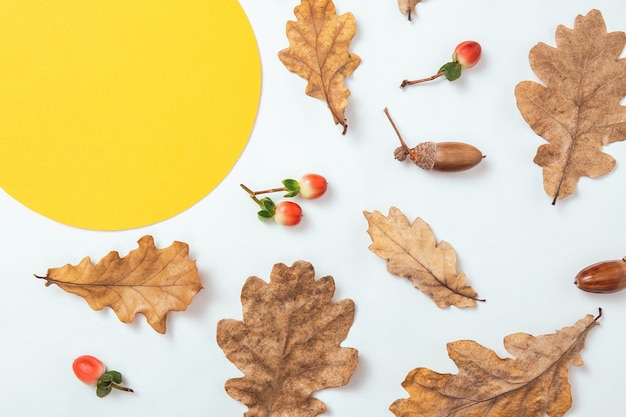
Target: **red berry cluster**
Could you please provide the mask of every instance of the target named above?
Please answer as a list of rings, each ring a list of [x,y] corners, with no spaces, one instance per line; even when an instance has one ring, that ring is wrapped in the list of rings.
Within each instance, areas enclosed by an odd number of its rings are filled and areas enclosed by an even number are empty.
[[[299,204],[292,201],[282,201],[277,204],[270,198],[266,197],[259,199],[256,195],[277,192],[286,192],[283,197],[290,198],[299,195],[303,198],[308,199],[315,199],[320,197],[327,191],[327,181],[323,176],[316,174],[307,174],[302,176],[299,180],[291,179],[286,179],[282,181],[283,186],[259,191],[253,191],[243,184],[239,185],[249,194],[252,199],[261,209],[257,214],[260,221],[265,221],[273,218],[277,224],[288,226],[294,226],[300,223],[302,215],[302,209]]]

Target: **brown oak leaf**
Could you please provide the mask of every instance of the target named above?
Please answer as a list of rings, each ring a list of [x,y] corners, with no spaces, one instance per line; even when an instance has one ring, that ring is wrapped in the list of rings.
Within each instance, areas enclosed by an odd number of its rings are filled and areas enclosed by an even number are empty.
[[[107,306],[111,307],[122,322],[130,323],[138,312],[144,314],[150,326],[163,335],[166,331],[166,316],[169,311],[182,311],[186,309],[195,294],[201,290],[202,286],[195,261],[188,258],[189,250],[187,243],[175,241],[169,248],[157,249],[152,236],[144,236],[138,241],[139,247],[131,251],[124,258],[120,258],[118,252],[112,250],[95,265],[88,256],[75,266],[68,264],[62,267],[48,269],[46,276],[36,276],[46,280],[46,286],[56,284],[65,291],[83,297],[92,309],[100,310]]]
[[[449,243],[442,241],[437,244],[435,237],[429,225],[419,217],[411,224],[405,215],[395,207],[390,207],[388,218],[377,211],[364,213],[369,225],[368,231],[373,243],[368,247],[372,252],[387,261],[387,270],[392,274],[409,279],[413,286],[429,296],[439,307],[444,308],[453,305],[457,307],[474,307],[477,301],[484,301],[477,298],[477,294],[470,286],[466,285],[466,278],[465,273],[456,271],[456,254],[453,248]]]
[[[273,266],[269,284],[257,277],[248,277],[242,289],[243,321],[224,319],[217,324],[217,341],[227,358],[244,373],[244,377],[229,379],[225,384],[225,390],[233,398],[242,402],[249,408],[246,417],[312,417],[326,411],[326,404],[310,395],[314,392],[328,387],[337,387],[347,384],[358,362],[358,350],[338,346],[346,337],[353,322],[355,309],[354,302],[350,299],[332,302],[335,287],[333,278],[329,275],[316,280],[313,265],[304,261],[297,261],[290,267],[280,263]]]
[[[583,362],[580,353],[584,347],[586,338],[590,330],[596,326],[601,315],[601,310],[599,316],[588,315],[571,327],[566,327],[552,334],[536,336],[524,333],[515,333],[504,338],[504,347],[516,358],[501,358],[493,351],[471,340],[464,340],[448,343],[447,348],[449,356],[460,370],[457,374],[440,374],[426,368],[417,368],[409,372],[402,385],[411,396],[406,399],[400,399],[391,404],[390,409],[397,417],[419,416],[424,417],[462,417],[543,416],[545,412],[551,417],[561,417],[571,408],[572,398],[568,376],[569,365],[581,366]]]
[[[398,0],[398,6],[401,13],[407,15],[409,21],[412,20],[412,15],[416,13],[416,7],[417,3],[419,3],[423,0]]]
[[[520,82],[515,88],[518,110],[535,132],[549,142],[540,146],[533,161],[543,168],[543,179],[545,192],[553,198],[552,204],[572,194],[581,176],[596,177],[609,173],[615,166],[615,159],[601,150],[603,146],[626,139],[626,107],[619,104],[626,94],[626,59],[619,57],[626,43],[626,32],[608,32],[600,10],[592,10],[585,16],[580,15],[576,17],[573,30],[561,25],[556,30],[556,49],[540,42],[531,49],[529,59],[532,70],[546,85],[530,81]]]
[[[336,124],[341,124],[343,128],[342,135],[346,133],[348,127],[345,112],[351,92],[344,85],[344,79],[352,74],[361,62],[360,56],[349,52],[349,45],[356,32],[356,23],[354,17],[350,12],[337,16],[335,6],[331,0],[302,0],[300,5],[295,7],[294,11],[297,21],[287,21],[286,31],[289,42],[289,47],[280,51],[278,56],[287,69],[308,80],[305,92],[312,97],[325,100]]]

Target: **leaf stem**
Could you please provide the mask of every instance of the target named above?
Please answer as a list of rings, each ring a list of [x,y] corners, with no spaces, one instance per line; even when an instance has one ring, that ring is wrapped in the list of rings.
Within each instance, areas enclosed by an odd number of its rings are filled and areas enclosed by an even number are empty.
[[[600,319],[602,316],[603,311],[602,308],[599,308],[598,311],[598,315],[595,317],[594,322]]]
[[[415,80],[408,80],[406,79],[401,83],[400,88],[404,88],[407,86],[433,80],[440,77],[445,74],[445,71],[439,71],[439,72],[432,76],[426,78]]]

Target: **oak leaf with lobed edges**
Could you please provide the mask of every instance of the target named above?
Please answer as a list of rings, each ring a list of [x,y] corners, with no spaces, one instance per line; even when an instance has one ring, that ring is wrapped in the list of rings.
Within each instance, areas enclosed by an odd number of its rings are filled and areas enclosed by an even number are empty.
[[[240,378],[229,379],[225,384],[226,393],[247,406],[246,417],[313,417],[326,411],[326,404],[310,395],[323,388],[337,387],[347,384],[358,363],[357,349],[340,347],[340,343],[345,339],[354,319],[355,307],[351,299],[332,302],[335,286],[332,276],[326,276],[316,280],[313,265],[304,261],[297,261],[290,267],[280,263],[273,266],[269,284],[257,277],[249,277],[242,288],[241,299],[243,310],[243,321],[232,319],[224,319],[218,322],[216,340],[226,356],[245,375]]]
[[[543,168],[544,191],[553,198],[552,204],[574,193],[580,176],[598,177],[609,173],[616,165],[615,159],[601,150],[603,146],[626,139],[626,107],[619,103],[626,95],[626,58],[619,58],[626,42],[626,32],[607,32],[605,22],[599,10],[592,10],[585,16],[577,15],[573,30],[561,25],[556,30],[556,49],[540,42],[532,48],[529,55],[530,66],[545,85],[530,81],[522,81],[515,88],[518,109],[533,131],[550,143],[539,146],[533,162]]]
[[[587,335],[598,323],[601,313],[597,316],[588,315],[571,327],[566,327],[552,334],[536,336],[525,333],[515,333],[504,338],[504,347],[516,358],[501,358],[493,351],[471,340],[461,340],[447,344],[448,354],[460,371],[456,374],[440,374],[426,368],[417,368],[409,372],[402,385],[409,394],[409,398],[396,400],[389,408],[398,417],[418,416],[423,417],[469,417],[540,416],[561,417],[571,408],[572,398],[567,369],[572,365],[579,366],[583,364],[580,353],[584,347]]]
[[[202,286],[195,261],[188,258],[189,252],[188,244],[181,242],[174,242],[168,248],[156,249],[152,236],[147,235],[138,240],[139,247],[131,251],[121,259],[116,251],[110,252],[96,264],[92,263],[89,257],[85,257],[80,263],[74,266],[69,264],[58,268],[49,268],[46,276],[36,276],[47,281],[46,286],[54,284],[66,291],[83,297],[92,309],[100,310],[106,306],[111,307],[122,322],[131,323],[136,313],[144,314],[150,326],[163,335],[166,331],[166,316],[169,311],[181,311],[186,309],[195,294],[201,290]]]
[[[482,301],[472,287],[466,284],[466,277],[464,272],[457,272],[456,265],[456,254],[452,246],[446,241],[437,242],[429,225],[419,217],[411,224],[405,215],[396,207],[391,207],[387,217],[378,211],[370,212],[364,211],[364,215],[368,222],[368,232],[373,242],[369,247],[370,251],[387,261],[387,270],[392,274],[408,279],[413,286],[431,298],[439,307],[444,308],[453,305],[457,307],[472,307],[476,305],[476,301]]]
[[[352,13],[336,14],[336,8],[331,0],[301,0],[301,4],[295,7],[294,11],[297,21],[288,21],[286,31],[289,42],[289,47],[282,50],[278,53],[279,58],[288,70],[297,74],[308,81],[305,92],[309,96],[320,99],[325,100],[335,123],[343,126],[342,135],[346,133],[348,127],[345,112],[351,92],[344,84],[345,78],[351,75],[360,64],[361,60],[359,56],[349,51],[349,46],[356,32],[356,22]]]

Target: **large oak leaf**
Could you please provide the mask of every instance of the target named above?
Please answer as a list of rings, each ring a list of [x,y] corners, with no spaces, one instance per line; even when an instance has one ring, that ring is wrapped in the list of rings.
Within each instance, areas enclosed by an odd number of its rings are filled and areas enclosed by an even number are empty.
[[[515,93],[519,110],[524,118],[536,133],[550,143],[539,146],[533,162],[543,167],[544,189],[553,198],[553,203],[570,195],[575,191],[580,176],[595,177],[605,175],[615,167],[615,159],[601,150],[603,146],[626,139],[626,107],[619,104],[626,94],[626,59],[619,57],[626,43],[626,32],[607,32],[601,12],[593,9],[586,16],[578,15],[572,30],[560,25],[556,32],[556,49],[540,42],[530,50],[529,59],[532,70],[546,85],[524,80],[516,86]]]
[[[158,332],[164,334],[166,330],[166,316],[169,311],[181,311],[186,309],[193,297],[202,287],[195,260],[188,259],[189,250],[188,245],[182,242],[174,242],[168,248],[156,249],[152,236],[143,236],[138,242],[139,246],[122,259],[116,251],[110,252],[96,264],[92,263],[89,257],[85,257],[79,264],[48,269],[46,277],[38,277],[46,280],[46,287],[54,283],[66,291],[83,297],[93,310],[100,310],[106,306],[112,307],[121,322],[130,323],[138,312],[144,314],[149,324]]]
[[[515,333],[504,338],[504,347],[516,358],[501,358],[493,351],[471,340],[463,340],[449,343],[447,347],[449,356],[459,368],[458,374],[440,374],[426,368],[418,368],[411,371],[402,384],[410,395],[409,399],[399,399],[390,406],[390,410],[398,417],[472,417],[539,416],[561,417],[570,409],[572,401],[568,372],[570,365],[581,366],[583,362],[580,355],[589,331],[598,324],[598,316],[587,315],[573,326],[564,328],[552,334],[536,336],[524,333]]]
[[[273,265],[269,284],[257,277],[249,277],[243,287],[241,295],[243,310],[243,321],[228,319],[221,320],[217,326],[217,341],[227,358],[244,373],[244,377],[227,380],[225,387],[228,394],[248,406],[247,417],[312,417],[327,411],[324,402],[310,396],[313,392],[326,388],[346,385],[358,362],[358,350],[338,346],[346,337],[353,322],[355,307],[351,299],[332,302],[335,287],[333,278],[329,275],[316,280],[312,264],[299,260],[290,267],[283,264]]]
[[[419,217],[411,224],[405,215],[395,207],[391,207],[387,217],[377,211],[364,213],[369,225],[368,231],[373,243],[368,247],[372,252],[387,261],[387,270],[392,274],[409,279],[413,286],[429,296],[438,306],[443,308],[452,305],[459,307],[473,307],[479,300],[477,294],[470,286],[466,285],[466,277],[464,272],[457,272],[456,265],[456,254],[452,246],[446,241],[437,242],[430,226]]]
[[[350,90],[344,86],[344,79],[353,73],[361,61],[360,57],[353,53],[349,52],[350,43],[356,32],[356,23],[353,15],[349,12],[337,16],[335,6],[331,0],[302,0],[300,5],[295,7],[294,11],[297,21],[288,21],[286,30],[289,41],[289,47],[280,51],[278,55],[283,64],[291,71],[308,80],[305,92],[312,97],[325,100],[336,124],[342,124],[344,135],[347,130],[347,121],[345,115]]]

